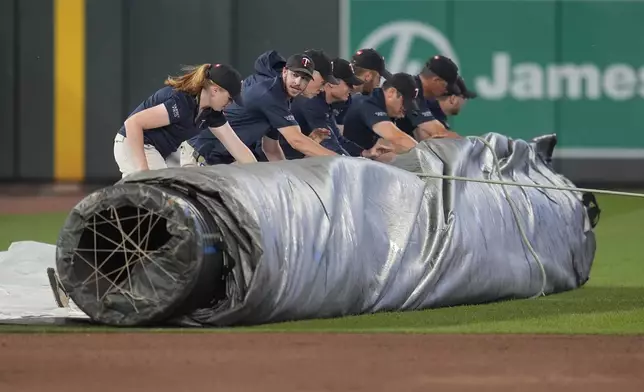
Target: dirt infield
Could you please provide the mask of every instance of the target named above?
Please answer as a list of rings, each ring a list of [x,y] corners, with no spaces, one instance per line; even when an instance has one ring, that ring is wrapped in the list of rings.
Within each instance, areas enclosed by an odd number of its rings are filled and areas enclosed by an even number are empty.
[[[0,390],[16,392],[55,390],[70,392],[103,391],[225,391],[302,392],[325,391],[459,391],[466,390],[489,391],[644,391],[644,337],[558,336],[399,335],[279,334],[198,334],[115,334],[39,335],[11,334],[0,336]]]
[[[68,212],[84,197],[98,187],[90,187],[73,184],[51,185],[21,185],[0,185],[0,215],[5,214],[33,214],[55,212]]]

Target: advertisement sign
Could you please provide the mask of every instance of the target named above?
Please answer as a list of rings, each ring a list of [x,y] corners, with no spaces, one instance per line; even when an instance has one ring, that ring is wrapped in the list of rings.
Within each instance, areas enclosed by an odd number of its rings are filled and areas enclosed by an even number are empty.
[[[435,54],[445,54],[457,63],[469,87],[477,91],[480,97],[467,103],[460,114],[451,120],[457,133],[473,135],[495,132],[526,139],[548,133],[557,133],[560,141],[560,156],[576,158],[644,158],[644,127],[640,121],[644,108],[644,49],[644,1],[541,1],[341,0],[341,41],[342,55],[347,58],[358,49],[372,47],[385,57],[390,72],[418,73],[428,58]]]

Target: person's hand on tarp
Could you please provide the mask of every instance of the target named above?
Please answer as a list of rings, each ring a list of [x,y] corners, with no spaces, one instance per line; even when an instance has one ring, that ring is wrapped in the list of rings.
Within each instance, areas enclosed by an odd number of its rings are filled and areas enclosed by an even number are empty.
[[[311,139],[318,143],[320,143],[330,137],[330,130],[325,128],[317,128],[313,130],[309,136]]]

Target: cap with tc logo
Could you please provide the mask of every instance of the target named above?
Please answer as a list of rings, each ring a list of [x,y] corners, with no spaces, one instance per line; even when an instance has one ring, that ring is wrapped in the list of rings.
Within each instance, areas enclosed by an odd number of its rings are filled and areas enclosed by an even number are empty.
[[[325,54],[323,50],[315,49],[309,49],[303,53],[313,59],[315,66],[315,70],[319,72],[323,79],[328,83],[335,85],[339,84],[339,82],[333,75],[333,67],[331,59]]]
[[[285,67],[291,71],[299,73],[304,77],[309,80],[313,79],[313,74],[315,70],[315,64],[312,58],[304,54],[296,54],[291,56],[287,59]]]
[[[356,86],[361,85],[365,82],[359,78],[355,75],[355,71],[352,64],[345,60],[340,58],[332,59],[333,69],[333,73],[334,77],[343,81],[350,86]]]
[[[403,104],[407,112],[419,110],[419,106],[416,101],[419,96],[419,89],[413,76],[406,73],[397,73],[385,82],[385,86],[390,86],[396,88],[403,98]]]

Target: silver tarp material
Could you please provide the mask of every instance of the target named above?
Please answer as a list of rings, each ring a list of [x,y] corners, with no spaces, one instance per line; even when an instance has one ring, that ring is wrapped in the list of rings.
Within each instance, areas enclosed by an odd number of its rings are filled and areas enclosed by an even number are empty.
[[[222,229],[230,257],[235,260],[234,277],[228,280],[228,300],[211,308],[197,310],[184,319],[204,325],[236,325],[459,305],[539,295],[545,278],[545,294],[575,289],[587,281],[597,245],[579,192],[505,186],[516,206],[528,239],[539,256],[545,275],[523,241],[514,217],[500,185],[455,181],[418,177],[413,171],[480,178],[499,178],[493,171],[493,155],[476,137],[460,140],[444,139],[425,141],[409,153],[399,156],[392,165],[359,158],[339,157],[241,165],[219,165],[207,168],[173,169],[137,173],[120,182],[124,183],[171,184],[192,189],[211,212]],[[492,133],[484,136],[494,148],[501,162],[502,180],[539,184],[573,186],[568,180],[551,169],[532,144]]]

